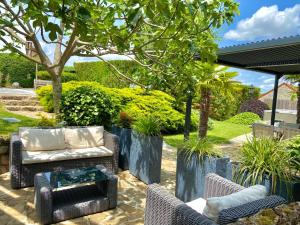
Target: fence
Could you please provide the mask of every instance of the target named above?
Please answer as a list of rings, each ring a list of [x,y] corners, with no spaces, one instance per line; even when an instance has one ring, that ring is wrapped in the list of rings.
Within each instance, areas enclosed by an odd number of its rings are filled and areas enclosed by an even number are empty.
[[[276,108],[279,109],[296,110],[297,110],[297,101],[295,101],[284,99],[279,99],[277,100],[277,104]],[[263,102],[267,103],[266,104],[270,106],[271,109],[272,105],[272,99],[263,99]]]

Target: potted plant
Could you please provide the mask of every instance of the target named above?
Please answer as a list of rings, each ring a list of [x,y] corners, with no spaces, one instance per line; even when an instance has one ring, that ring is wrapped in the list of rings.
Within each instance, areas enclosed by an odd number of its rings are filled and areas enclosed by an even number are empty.
[[[287,150],[287,143],[283,141],[265,137],[263,138],[253,138],[244,143],[241,150],[241,160],[234,171],[234,180],[244,186],[259,184],[266,186],[270,194],[275,194],[280,195],[290,201],[295,200],[300,201],[300,181],[295,172],[296,170],[293,163],[296,160],[289,150]]]
[[[131,135],[131,140],[132,142],[131,147],[130,160],[129,167],[130,173],[142,181],[147,184],[156,183],[160,183],[161,166],[162,150],[163,140],[160,132],[161,130],[160,122],[156,118],[152,116],[140,118],[133,123],[133,131]]]
[[[125,112],[120,112],[118,120],[117,120],[115,125],[112,126],[112,133],[116,134],[119,138],[119,167],[123,170],[128,170],[129,168],[130,151],[131,143],[131,135],[132,131],[131,127],[133,119]]]
[[[175,193],[176,197],[184,202],[188,202],[200,197],[203,197],[204,190],[205,176],[209,173],[215,173],[219,175],[228,179],[231,179],[232,171],[232,166],[229,157],[223,157],[220,151],[210,142],[205,138],[197,140],[190,140],[185,142],[178,148],[177,155],[176,183]]]

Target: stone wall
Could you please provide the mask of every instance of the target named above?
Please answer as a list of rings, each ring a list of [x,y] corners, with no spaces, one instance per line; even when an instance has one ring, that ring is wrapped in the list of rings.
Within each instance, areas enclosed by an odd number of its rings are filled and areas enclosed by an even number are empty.
[[[2,174],[8,172],[9,160],[9,155],[8,157],[9,151],[9,137],[5,136],[0,136],[0,174]]]

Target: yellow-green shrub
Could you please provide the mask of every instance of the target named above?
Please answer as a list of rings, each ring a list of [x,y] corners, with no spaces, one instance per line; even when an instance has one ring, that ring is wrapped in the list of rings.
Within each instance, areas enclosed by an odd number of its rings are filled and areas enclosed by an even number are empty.
[[[162,123],[162,131],[165,133],[173,133],[182,132],[184,125],[184,114],[178,111],[174,108],[175,100],[174,98],[163,92],[159,91],[146,91],[140,88],[121,88],[123,89],[105,87],[96,82],[91,82],[85,81],[81,82],[71,81],[72,82],[63,83],[63,91],[62,95],[65,96],[67,92],[71,91],[83,86],[102,91],[104,93],[109,96],[116,112],[124,111],[134,120],[148,115],[152,115],[158,118]],[[52,90],[52,86],[45,86],[36,91],[41,103],[44,107],[46,111],[50,112],[53,111]],[[197,121],[194,116],[192,119],[192,127],[195,128]]]

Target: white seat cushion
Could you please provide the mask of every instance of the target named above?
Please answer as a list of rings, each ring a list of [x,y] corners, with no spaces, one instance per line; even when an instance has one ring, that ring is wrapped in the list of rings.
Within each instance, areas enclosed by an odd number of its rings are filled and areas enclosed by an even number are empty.
[[[113,152],[103,146],[99,146],[101,147],[86,148],[82,149],[66,149],[62,150],[42,151],[22,151],[22,163],[25,164],[30,164],[47,162],[58,161],[75,159],[86,158],[102,157],[107,156],[112,156]]]
[[[66,148],[71,149],[75,149],[88,148],[102,146],[104,145],[104,136],[103,138],[104,132],[104,127],[102,126],[98,126],[94,127],[74,128],[65,128],[64,130],[65,136]]]
[[[196,199],[190,202],[187,202],[186,205],[187,205],[199,213],[202,214],[204,209],[206,205],[206,200],[202,198],[197,198],[199,199]]]
[[[64,137],[64,132],[62,128],[52,129],[30,128],[20,128],[19,131],[19,135],[22,142],[23,148],[24,150],[35,151],[41,151],[56,150],[65,149],[66,147]]]
[[[238,192],[228,195],[220,197],[216,197],[208,198],[206,201],[206,206],[203,211],[203,214],[209,218],[217,222],[220,211],[230,208],[245,204],[256,200],[262,199],[266,197],[267,193],[266,187],[261,185],[255,185],[248,188],[246,188]]]

